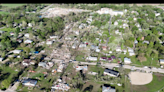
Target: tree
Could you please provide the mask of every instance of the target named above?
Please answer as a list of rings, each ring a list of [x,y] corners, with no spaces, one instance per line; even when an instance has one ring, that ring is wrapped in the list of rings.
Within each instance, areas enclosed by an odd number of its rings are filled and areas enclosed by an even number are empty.
[[[31,48],[25,47],[23,49],[26,53],[26,55],[29,55],[30,49]]]
[[[143,26],[141,26],[145,29],[148,29],[149,27],[150,26],[146,23],[143,23]]]
[[[4,79],[6,80],[3,80],[1,84],[6,88],[8,88],[11,82],[12,81],[8,79]]]
[[[22,21],[22,25],[23,27],[27,27],[27,22],[26,21]]]

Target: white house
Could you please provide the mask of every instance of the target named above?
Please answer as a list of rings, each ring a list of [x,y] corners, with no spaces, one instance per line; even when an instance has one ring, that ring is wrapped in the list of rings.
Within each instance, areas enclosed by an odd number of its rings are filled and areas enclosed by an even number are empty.
[[[29,34],[27,32],[24,36],[28,38],[29,38]]]
[[[32,62],[32,60],[28,59],[24,59],[22,63],[22,65],[26,66],[33,65],[36,63]]]
[[[14,32],[10,32],[10,35],[14,35]]]
[[[116,21],[115,20],[114,25],[118,25],[118,22]]]
[[[97,61],[97,57],[92,57],[90,56],[86,58],[87,60],[96,61]]]
[[[23,42],[28,44],[34,42],[31,40],[26,40]]]
[[[86,45],[85,43],[81,43],[79,46],[79,48],[83,48],[84,47],[85,49]]]
[[[155,13],[155,16],[159,16],[161,14],[159,13]]]
[[[28,23],[28,27],[32,27],[32,23]]]
[[[50,36],[50,39],[58,38],[58,36]]]
[[[44,67],[45,68],[47,64],[45,63],[47,62],[39,62],[38,66]]]
[[[116,51],[119,52],[121,52],[121,50],[122,52],[121,47],[116,47]]]
[[[136,19],[138,18],[133,18],[134,21],[138,20]]]
[[[65,40],[71,40],[71,37],[65,37]]]
[[[100,10],[96,11],[96,13],[103,14],[109,14],[113,16],[114,15],[119,15],[117,14],[123,15],[123,11],[113,11],[112,9],[106,8],[101,8]]]
[[[16,54],[18,54],[23,50],[12,50],[14,51],[10,51]]]
[[[37,80],[30,79],[26,79],[22,81],[22,84],[26,86],[30,86],[31,87],[36,85],[37,84]]]
[[[124,58],[124,63],[126,64],[130,64],[131,63],[131,59],[128,58]]]
[[[48,45],[52,45],[53,41],[47,41],[46,44]]]
[[[114,77],[118,77],[119,76],[119,72],[115,71],[111,69],[105,69],[103,73],[104,75],[108,75]]]

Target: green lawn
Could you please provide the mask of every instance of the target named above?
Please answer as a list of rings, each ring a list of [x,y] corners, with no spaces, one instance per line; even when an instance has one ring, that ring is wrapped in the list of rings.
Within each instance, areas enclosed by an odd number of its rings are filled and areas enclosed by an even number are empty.
[[[0,11],[0,14],[10,14],[8,12]]]
[[[4,28],[0,30],[10,32],[12,31],[12,32],[16,29],[14,28]]]
[[[10,8],[14,8],[20,6],[25,5],[27,4],[1,4],[2,6],[6,6]]]

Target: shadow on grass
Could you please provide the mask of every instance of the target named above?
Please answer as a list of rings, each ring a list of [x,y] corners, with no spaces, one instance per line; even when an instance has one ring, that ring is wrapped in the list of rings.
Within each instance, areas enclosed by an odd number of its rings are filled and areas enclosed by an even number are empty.
[[[92,91],[93,87],[93,85],[90,85],[84,89],[83,92],[89,91],[90,92]]]
[[[0,76],[0,81],[2,81],[8,78],[10,74],[11,73],[5,73]]]

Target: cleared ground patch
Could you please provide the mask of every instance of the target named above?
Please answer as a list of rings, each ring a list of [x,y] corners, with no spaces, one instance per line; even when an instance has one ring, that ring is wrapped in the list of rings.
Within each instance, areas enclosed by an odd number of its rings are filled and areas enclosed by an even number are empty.
[[[129,75],[131,82],[132,85],[143,85],[147,84],[151,82],[153,78],[152,74],[148,73],[135,72],[131,72],[130,74],[129,72]]]

